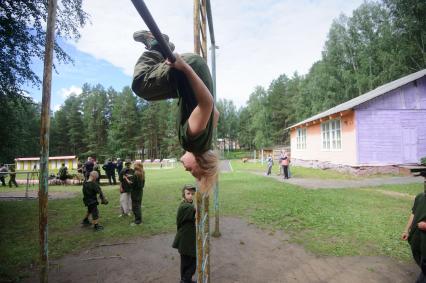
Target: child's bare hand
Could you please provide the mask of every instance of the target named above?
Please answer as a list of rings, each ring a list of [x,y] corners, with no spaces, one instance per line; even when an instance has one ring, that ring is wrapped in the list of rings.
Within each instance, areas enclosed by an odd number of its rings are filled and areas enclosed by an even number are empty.
[[[179,70],[183,71],[188,65],[181,57],[178,53],[174,53],[176,60],[174,63],[171,63],[167,58],[166,63],[166,64],[173,68],[175,68]]]
[[[426,222],[424,221],[422,221],[417,224],[417,225],[420,230],[426,231]]]
[[[402,234],[401,239],[405,241],[408,240],[408,232],[404,231]]]

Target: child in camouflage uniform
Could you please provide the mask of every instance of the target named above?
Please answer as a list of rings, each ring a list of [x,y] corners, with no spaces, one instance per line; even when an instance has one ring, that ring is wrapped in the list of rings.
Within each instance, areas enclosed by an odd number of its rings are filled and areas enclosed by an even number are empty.
[[[177,232],[172,247],[178,249],[181,259],[180,271],[181,279],[180,283],[189,283],[193,282],[192,279],[196,269],[196,239],[195,216],[195,209],[193,203],[193,197],[196,190],[195,186],[189,185],[185,185],[182,190],[182,197],[183,199],[178,209],[176,218]]]
[[[99,194],[101,199],[101,203],[106,204],[108,203],[99,185],[96,181],[98,177],[98,172],[94,171],[89,173],[89,177],[87,181],[83,183],[83,189],[82,187],[83,195],[83,202],[87,208],[87,212],[85,217],[81,223],[86,226],[90,226],[91,224],[89,220],[89,216],[92,215],[92,222],[94,226],[94,230],[97,231],[103,230],[103,226],[98,223],[99,221],[98,201],[97,196]]]

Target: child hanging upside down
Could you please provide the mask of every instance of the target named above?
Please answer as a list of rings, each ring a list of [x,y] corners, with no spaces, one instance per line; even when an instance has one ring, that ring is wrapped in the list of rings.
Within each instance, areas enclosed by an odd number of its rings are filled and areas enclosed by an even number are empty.
[[[133,91],[139,96],[149,101],[177,98],[179,107],[177,125],[178,123],[178,136],[180,144],[186,152],[180,159],[184,167],[199,181],[201,190],[207,191],[211,189],[216,179],[218,168],[218,159],[216,155],[211,149],[213,128],[217,125],[219,113],[215,107],[213,97],[213,84],[209,69],[204,59],[194,53],[188,53],[180,55],[175,53],[176,61],[172,63],[162,57],[158,43],[150,31],[139,31],[134,33],[134,39],[145,44],[147,50],[140,57],[135,66],[132,87]],[[174,51],[174,45],[169,40],[167,35],[163,35],[171,50]]]

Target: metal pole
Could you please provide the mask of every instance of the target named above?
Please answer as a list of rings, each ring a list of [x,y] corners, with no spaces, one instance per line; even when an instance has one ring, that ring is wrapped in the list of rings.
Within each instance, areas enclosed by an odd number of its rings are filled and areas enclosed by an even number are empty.
[[[48,12],[46,38],[43,77],[42,100],[41,122],[40,141],[41,149],[40,168],[39,195],[39,226],[40,262],[40,283],[48,283],[48,270],[49,266],[48,257],[48,160],[49,154],[50,110],[51,88],[52,72],[53,52],[57,2],[57,0],[50,0],[48,6]]]
[[[150,12],[145,4],[143,0],[131,0],[136,9],[154,36],[158,43],[159,44],[162,55],[170,61],[174,63],[176,59],[171,50],[169,46],[163,37],[161,32],[158,26],[154,20]]]
[[[218,48],[215,44],[215,39],[213,21],[211,7],[210,0],[206,0],[206,11],[209,29],[209,32],[211,44],[211,58],[213,86],[213,93],[215,104],[216,102],[216,52],[215,52]],[[215,226],[214,231],[211,235],[215,237],[220,237],[221,235],[219,227],[219,181],[217,178],[214,190],[214,204]],[[213,138],[215,147],[216,147],[217,137],[217,130],[215,127],[213,134]]]
[[[202,195],[199,190],[197,185],[197,190],[195,195],[196,197],[196,234],[197,262],[197,282],[203,282],[202,264],[203,260],[203,247],[201,219],[202,219],[202,209],[201,211],[202,205]]]

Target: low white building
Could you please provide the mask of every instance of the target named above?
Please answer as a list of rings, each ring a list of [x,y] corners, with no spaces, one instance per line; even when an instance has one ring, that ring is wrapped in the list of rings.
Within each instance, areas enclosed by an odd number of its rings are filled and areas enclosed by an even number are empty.
[[[63,162],[68,168],[69,169],[77,169],[78,159],[76,156],[52,156],[54,157],[49,157],[49,169],[59,169]],[[33,170],[35,165],[38,171],[40,167],[40,158],[38,157],[24,157],[22,158],[15,158],[16,170]]]

